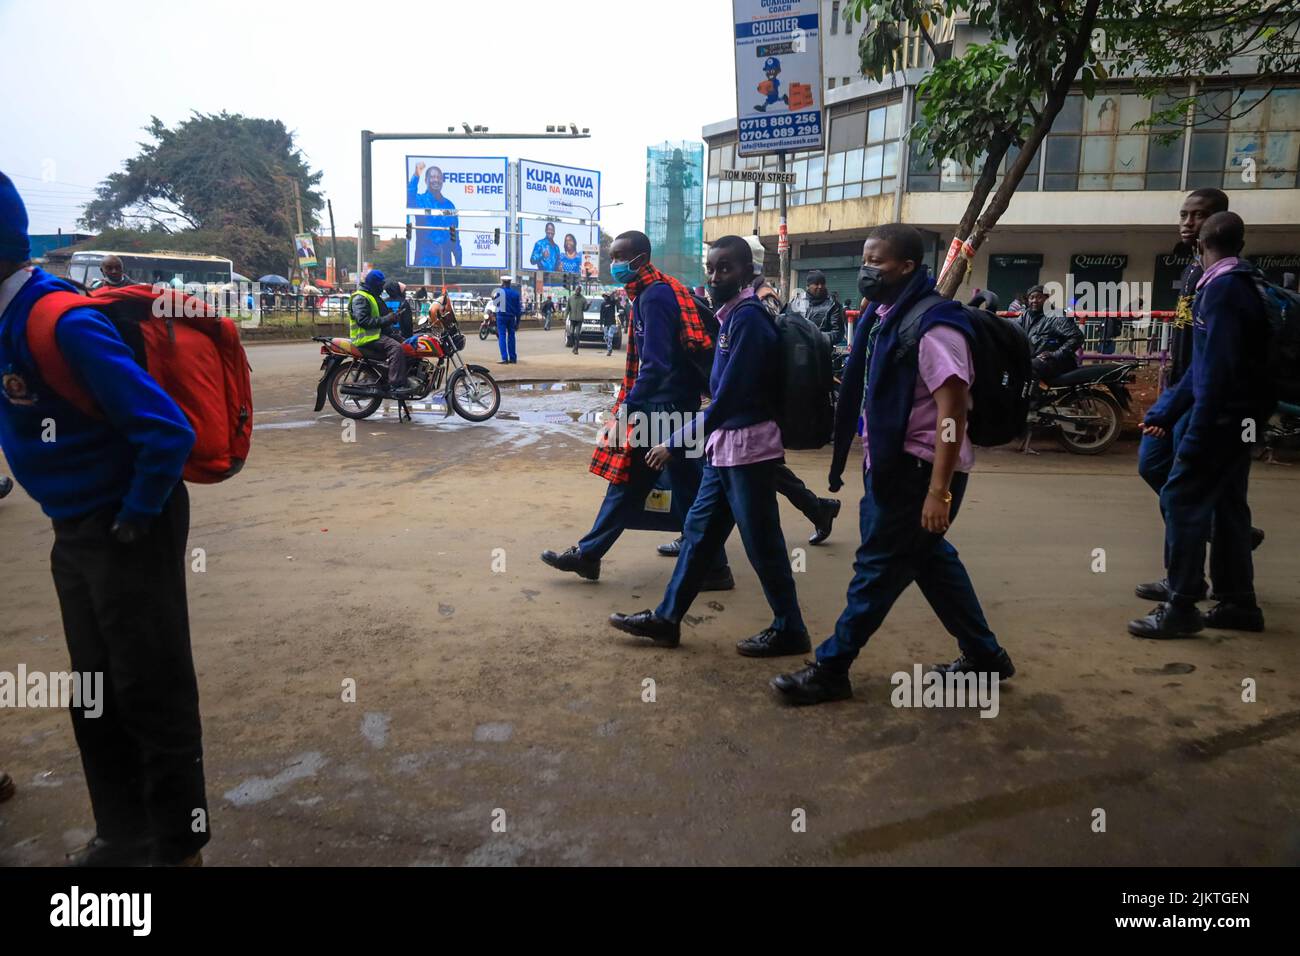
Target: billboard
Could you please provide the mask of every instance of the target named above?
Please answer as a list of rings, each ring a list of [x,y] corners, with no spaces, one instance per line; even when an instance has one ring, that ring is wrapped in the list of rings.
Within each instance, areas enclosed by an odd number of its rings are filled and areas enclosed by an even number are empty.
[[[407,243],[407,266],[414,268],[464,267],[503,270],[507,264],[506,216],[459,216],[448,214],[422,214],[408,216],[408,222],[413,226],[412,237]]]
[[[298,267],[303,268],[314,267],[318,265],[314,245],[314,238],[310,233],[295,235],[295,251]]]
[[[506,157],[465,157],[407,156],[406,209],[411,211],[426,210],[461,210],[501,212],[506,211],[506,187],[507,161]]]
[[[519,219],[519,230],[521,237],[521,268],[527,270],[540,270],[546,272],[561,272],[579,275],[583,267],[584,247],[596,246],[598,263],[599,229],[596,224],[580,224],[539,219]]]
[[[558,216],[594,220],[599,218],[600,194],[600,172],[521,159],[519,163],[520,186],[519,197],[519,213],[543,216]]]
[[[739,136],[737,154],[743,156],[774,152],[822,148],[824,125],[820,43],[819,0],[733,0],[734,46]]]

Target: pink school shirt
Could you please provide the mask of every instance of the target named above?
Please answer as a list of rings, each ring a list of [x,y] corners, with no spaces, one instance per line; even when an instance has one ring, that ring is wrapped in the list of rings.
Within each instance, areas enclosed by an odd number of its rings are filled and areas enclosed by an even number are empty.
[[[949,325],[936,324],[918,342],[918,372],[913,401],[904,441],[904,452],[933,463],[936,440],[938,411],[933,393],[950,378],[955,376],[970,386],[974,378],[973,362],[968,342],[961,332]],[[968,434],[963,434],[956,471],[969,472],[974,466],[974,455]],[[870,469],[870,452],[865,419],[863,425],[864,469]],[[968,396],[968,412],[971,403]]]

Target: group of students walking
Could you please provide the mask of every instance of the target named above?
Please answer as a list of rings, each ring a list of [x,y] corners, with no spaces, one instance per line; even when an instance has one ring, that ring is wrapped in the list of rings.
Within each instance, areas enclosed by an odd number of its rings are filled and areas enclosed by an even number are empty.
[[[592,530],[572,548],[542,553],[545,564],[595,580],[603,557],[637,514],[662,469],[668,469],[683,536],[661,550],[677,561],[658,607],[610,616],[611,626],[664,648],[680,644],[682,621],[700,591],[735,587],[724,544],[734,526],[774,616],[766,628],[736,645],[742,655],[764,657],[804,654],[811,649],[776,506],[786,469],[778,417],[780,338],[764,301],[752,241],[731,235],[713,242],[707,258],[708,290],[719,323],[706,409],[654,447],[635,443],[626,415],[699,411],[701,384],[690,355],[707,336],[689,290],[652,267],[649,239],[636,232],[620,235],[612,250],[614,270],[633,299],[627,366],[613,415],[601,431],[591,470],[611,482]],[[840,491],[855,435],[861,432],[863,456],[858,545],[843,612],[806,667],[774,677],[771,686],[790,703],[811,704],[851,697],[850,667],[904,590],[914,581],[958,646],[956,660],[932,665],[936,671],[1013,676],[1016,667],[987,622],[969,574],[946,536],[962,505],[975,456],[966,429],[974,375],[970,318],[953,300],[939,299],[919,316],[914,349],[900,347],[898,324],[937,285],[924,261],[924,237],[908,224],[886,224],[873,229],[864,245],[858,288],[865,302],[838,393],[828,487]],[[1188,195],[1181,212],[1180,241],[1197,256],[1185,275],[1169,387],[1143,419],[1139,471],[1157,494],[1165,523],[1164,580],[1136,587],[1137,596],[1160,602],[1149,614],[1128,624],[1134,637],[1187,637],[1207,627],[1260,631],[1265,624],[1254,593],[1251,552],[1264,538],[1251,524],[1247,495],[1252,443],[1275,406],[1267,366],[1271,329],[1253,265],[1241,258],[1246,228],[1220,189],[1199,189]],[[1028,331],[1035,373],[1048,376],[1079,348],[1077,330],[1057,329],[1043,313],[1046,295],[1031,289]],[[1203,615],[1195,605],[1212,593],[1218,603]],[[1213,592],[1204,578],[1207,545]]]

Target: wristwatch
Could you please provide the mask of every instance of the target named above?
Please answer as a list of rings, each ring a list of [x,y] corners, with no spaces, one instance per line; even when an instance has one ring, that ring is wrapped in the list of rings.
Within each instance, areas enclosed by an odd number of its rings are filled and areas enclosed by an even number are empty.
[[[928,493],[942,501],[946,504],[950,504],[953,499],[951,491],[938,489],[932,487],[928,489]]]

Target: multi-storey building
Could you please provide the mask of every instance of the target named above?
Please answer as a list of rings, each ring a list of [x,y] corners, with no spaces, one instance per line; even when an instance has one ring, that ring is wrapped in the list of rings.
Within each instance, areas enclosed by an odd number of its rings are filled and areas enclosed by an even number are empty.
[[[1153,130],[1132,125],[1151,116],[1153,103],[1137,93],[1131,81],[1106,83],[1091,100],[1072,94],[1003,217],[976,257],[964,288],[991,288],[1006,301],[1036,282],[1124,282],[1148,308],[1171,309],[1176,297],[1174,284],[1187,260],[1175,252],[1178,210],[1186,191],[1203,186],[1222,187],[1247,225],[1247,253],[1277,281],[1286,272],[1300,272],[1300,77],[1256,77],[1253,63],[1242,62],[1230,73],[1188,88],[1196,96],[1196,111],[1185,126]],[[818,267],[844,300],[853,301],[863,238],[876,224],[900,220],[919,227],[928,239],[932,266],[940,264],[968,202],[974,176],[970,168],[938,165],[907,139],[909,126],[917,113],[916,88],[933,64],[932,52],[919,36],[907,38],[903,71],[879,83],[864,78],[859,73],[857,45],[863,24],[846,30],[838,0],[822,0],[823,71],[829,128],[823,151],[790,154],[787,167],[797,175],[788,193],[788,223],[794,276]],[[705,240],[755,230],[754,185],[720,181],[720,168],[775,168],[775,157],[737,159],[735,118],[706,126]],[[769,275],[776,272],[777,186],[765,186],[756,226],[767,250]],[[983,38],[960,18],[936,26],[940,55]],[[1216,120],[1230,101],[1229,118]],[[1264,103],[1246,109],[1271,90]]]

